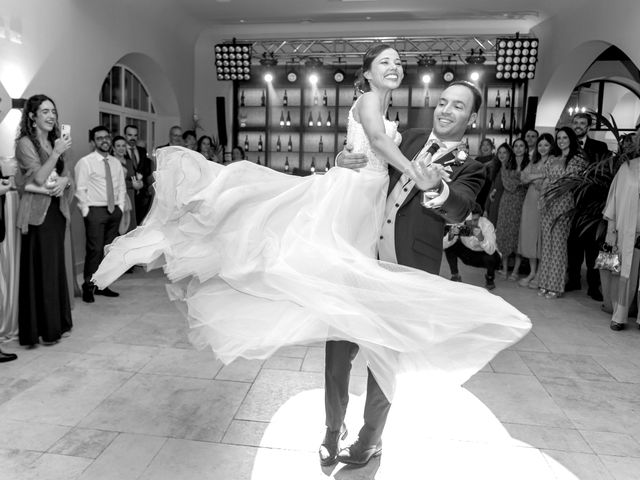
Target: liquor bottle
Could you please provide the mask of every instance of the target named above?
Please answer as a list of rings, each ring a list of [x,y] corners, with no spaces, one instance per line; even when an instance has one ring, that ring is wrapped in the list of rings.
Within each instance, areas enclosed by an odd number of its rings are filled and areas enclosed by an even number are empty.
[[[265,107],[265,100],[266,102],[265,95],[264,89],[261,93],[261,106]]]
[[[260,157],[258,154],[257,161],[257,165],[261,165],[260,158]]]
[[[289,156],[285,157],[284,172],[285,173],[289,173],[289,166],[288,157]]]
[[[322,100],[322,102],[323,106],[327,106],[328,102],[327,92],[325,88],[323,95]]]
[[[283,98],[283,105],[284,107],[288,106],[288,98],[287,91],[285,88]]]
[[[332,125],[331,114],[332,113],[328,112],[328,116],[326,122],[326,126],[329,127]]]
[[[489,123],[489,127],[490,129],[494,129],[494,120],[493,113],[490,114]]]
[[[290,125],[291,127],[291,120],[290,113],[291,112],[287,111],[287,114],[285,122],[285,126],[289,127]]]
[[[395,117],[394,122],[395,122],[398,127],[400,123],[399,113],[397,111]]]
[[[315,174],[316,170],[315,163],[315,157],[312,157],[311,165],[310,166],[310,170],[312,174]]]
[[[320,136],[320,138],[318,146],[318,152],[322,153],[323,151],[323,143],[322,136]]]
[[[393,101],[392,94],[390,94],[389,101],[389,107],[392,107],[393,105]]]
[[[389,112],[387,109],[385,116],[386,120],[389,120],[390,122]]]
[[[260,134],[259,138],[258,147],[258,151],[261,152],[263,151],[263,144],[262,137]]]
[[[343,146],[346,146],[347,144],[347,139],[346,135],[343,142]]]
[[[325,166],[325,172],[328,172],[331,167],[330,161],[330,157],[328,155],[327,160]]]
[[[285,122],[284,113],[285,112],[281,111],[280,120],[279,119],[279,124],[281,127],[285,125]]]
[[[467,136],[465,139],[465,146],[468,153],[469,150],[469,140]]]
[[[312,116],[312,114],[310,111],[308,119],[308,125],[309,127],[313,127],[314,124]]]
[[[511,101],[510,95],[508,90],[505,100],[505,107],[510,107]]]
[[[248,152],[249,150],[249,146],[248,135],[245,136],[244,144],[244,148],[245,152]]]
[[[292,139],[290,135],[289,137],[287,147],[287,151],[290,152],[292,151]]]
[[[428,87],[425,89],[424,104],[425,107],[429,107],[430,103],[430,92]]]
[[[316,126],[320,127],[322,126],[322,122],[321,113],[319,112],[317,117]]]
[[[276,151],[279,152],[281,151],[281,142],[280,137],[278,134],[276,145]]]
[[[497,95],[496,93],[495,104],[496,107],[500,107],[501,105],[500,91],[498,89]]]
[[[353,97],[352,98],[352,102],[355,102],[357,99],[357,88],[354,87]]]
[[[240,107],[244,107],[245,105],[245,97],[244,90],[241,90],[240,103]]]
[[[506,125],[506,118],[505,113],[503,113],[502,118],[500,124],[500,131],[503,132],[505,131]]]
[[[318,105],[319,100],[317,90],[314,94],[313,100],[313,104],[316,105]]]

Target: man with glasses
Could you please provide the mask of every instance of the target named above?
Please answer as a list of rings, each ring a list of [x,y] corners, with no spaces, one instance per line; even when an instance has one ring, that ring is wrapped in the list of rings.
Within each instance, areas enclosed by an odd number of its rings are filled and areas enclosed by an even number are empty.
[[[79,160],[75,167],[75,175],[77,188],[76,193],[79,208],[84,219],[86,242],[86,252],[84,266],[84,282],[82,288],[83,293],[82,298],[84,302],[90,303],[94,302],[94,294],[110,297],[116,297],[120,295],[108,288],[99,291],[90,280],[103,258],[105,246],[111,243],[116,238],[125,203],[126,187],[122,167],[119,161],[109,153],[111,148],[111,136],[106,127],[96,126],[90,132],[90,140],[95,150]]]

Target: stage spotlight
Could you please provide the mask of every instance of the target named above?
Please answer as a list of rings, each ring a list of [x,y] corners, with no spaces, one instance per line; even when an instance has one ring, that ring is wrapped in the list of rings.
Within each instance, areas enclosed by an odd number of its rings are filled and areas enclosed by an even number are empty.
[[[317,85],[319,78],[317,73],[313,72],[309,75],[308,79],[310,83],[314,86]]]
[[[251,60],[252,44],[239,44],[235,43],[225,43],[216,45],[214,49],[215,53],[215,59],[217,79],[221,81],[230,80],[249,80],[251,76]]]
[[[483,50],[479,48],[479,52],[476,56],[474,49],[471,49],[471,51],[470,55],[465,58],[465,61],[469,64],[478,65],[483,64],[486,62],[486,58],[483,54]]]
[[[268,83],[271,83],[273,80],[273,74],[270,72],[266,72],[264,76],[264,81]]]
[[[470,79],[471,81],[476,82],[478,81],[480,77],[480,73],[477,71],[472,71],[470,75]]]
[[[341,83],[344,81],[345,77],[345,72],[341,69],[338,68],[334,73],[333,76],[335,82],[337,83]]]
[[[518,80],[533,79],[535,75],[539,42],[538,38],[529,38],[521,39],[517,33],[515,37],[498,38],[496,41],[496,78]]]
[[[431,75],[427,73],[426,73],[422,75],[421,79],[423,83],[428,84],[431,82]]]
[[[292,61],[291,63],[289,63],[286,69],[286,77],[287,81],[291,83],[295,83],[298,79],[298,73]]]

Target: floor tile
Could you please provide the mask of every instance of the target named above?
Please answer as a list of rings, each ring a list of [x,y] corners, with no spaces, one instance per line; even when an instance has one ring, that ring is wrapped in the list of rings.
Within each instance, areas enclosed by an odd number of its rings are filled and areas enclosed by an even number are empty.
[[[0,418],[0,449],[18,449],[45,452],[69,431],[70,427],[22,421],[17,421],[4,418]]]
[[[174,348],[163,348],[142,368],[141,373],[155,374],[206,379],[214,379],[224,365],[218,360],[216,360],[214,354],[209,350],[200,351]]]
[[[95,459],[106,449],[117,436],[117,432],[79,428],[73,428],[49,449],[49,453],[89,458]]]

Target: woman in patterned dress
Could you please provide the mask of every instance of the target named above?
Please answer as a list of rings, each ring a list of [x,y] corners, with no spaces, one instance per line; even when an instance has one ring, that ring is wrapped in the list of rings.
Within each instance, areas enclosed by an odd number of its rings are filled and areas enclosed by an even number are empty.
[[[539,295],[549,299],[560,298],[564,292],[567,263],[567,240],[570,232],[572,217],[565,215],[574,205],[574,198],[570,191],[563,196],[550,202],[544,200],[544,192],[551,188],[556,181],[565,175],[579,172],[587,166],[586,162],[574,131],[568,127],[562,127],[556,134],[557,151],[552,152],[544,167],[545,178],[543,182],[541,204],[541,230],[542,234],[541,251],[541,259],[539,271]]]
[[[526,188],[521,179],[521,173],[528,163],[528,148],[526,142],[522,139],[516,139],[512,145],[513,154],[502,167],[500,175],[504,191],[501,197],[496,228],[497,246],[503,257],[503,267],[500,275],[506,279],[508,275],[508,258],[511,254],[515,254],[515,260],[512,274],[508,278],[513,281],[518,280],[518,272],[521,261],[521,257],[518,252],[518,243],[523,204],[526,192]]]
[[[518,252],[530,261],[530,274],[519,282],[521,287],[538,288],[538,281],[537,268],[541,250],[539,200],[544,176],[544,166],[549,158],[550,152],[556,148],[553,136],[548,132],[539,137],[535,144],[535,149],[531,156],[531,162],[523,169],[521,177],[523,184],[528,185],[527,191],[523,205]]]

